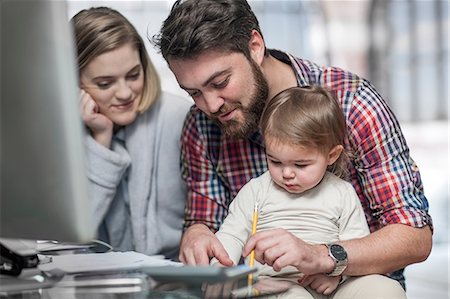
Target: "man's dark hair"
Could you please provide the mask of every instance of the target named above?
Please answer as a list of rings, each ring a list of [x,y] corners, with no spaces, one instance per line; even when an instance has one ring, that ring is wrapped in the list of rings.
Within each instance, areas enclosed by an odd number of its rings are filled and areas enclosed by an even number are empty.
[[[218,50],[226,52],[241,52],[250,60],[249,42],[252,34],[252,30],[256,30],[262,35],[257,19],[246,0],[178,0],[174,4],[168,17],[163,23],[159,34],[155,35],[151,40],[153,44],[157,47],[165,59],[174,58],[181,59],[193,58],[207,50]]]

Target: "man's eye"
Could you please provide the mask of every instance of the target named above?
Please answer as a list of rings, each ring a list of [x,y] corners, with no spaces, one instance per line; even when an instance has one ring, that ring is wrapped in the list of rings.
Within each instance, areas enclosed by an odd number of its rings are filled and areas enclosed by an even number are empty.
[[[212,85],[216,88],[223,88],[227,86],[229,81],[229,77],[226,78],[226,79],[217,83],[215,83]]]
[[[187,91],[188,95],[193,98],[197,97],[200,93],[197,91],[190,91],[192,92]]]

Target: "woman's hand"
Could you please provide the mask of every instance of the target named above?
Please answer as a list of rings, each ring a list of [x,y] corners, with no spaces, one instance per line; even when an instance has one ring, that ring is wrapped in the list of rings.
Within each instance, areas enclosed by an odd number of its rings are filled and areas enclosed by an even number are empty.
[[[110,147],[113,133],[113,129],[114,125],[112,121],[104,115],[99,112],[98,106],[92,98],[85,90],[81,89],[80,92],[80,112],[82,119],[85,124],[90,130],[92,137],[99,143],[108,148]]]

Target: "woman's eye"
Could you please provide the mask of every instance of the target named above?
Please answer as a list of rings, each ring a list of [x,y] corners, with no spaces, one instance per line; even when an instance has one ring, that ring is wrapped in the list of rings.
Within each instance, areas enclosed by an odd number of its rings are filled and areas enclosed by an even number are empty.
[[[100,89],[105,89],[109,87],[110,87],[111,83],[109,82],[98,82],[97,85]]]
[[[135,73],[128,75],[128,78],[132,80],[137,80],[140,76],[140,72],[136,72],[138,73]]]

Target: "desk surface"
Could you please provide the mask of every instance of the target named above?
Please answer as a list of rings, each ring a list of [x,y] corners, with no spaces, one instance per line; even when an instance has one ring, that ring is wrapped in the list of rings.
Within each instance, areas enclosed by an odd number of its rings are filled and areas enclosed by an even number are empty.
[[[0,276],[0,283],[3,288],[0,298],[40,298],[51,299],[70,298],[74,299],[83,298],[119,298],[123,299],[132,298],[192,298],[249,298],[272,294],[280,294],[289,289],[289,284],[283,281],[269,278],[258,281],[250,288],[247,284],[247,278],[224,283],[208,284],[187,284],[171,282],[157,282],[147,275],[138,271],[133,271],[117,273],[80,275],[65,275],[50,277],[45,277],[36,271],[29,271],[23,273],[19,278]],[[5,293],[5,286],[15,284],[19,287],[11,288]]]
[[[24,269],[19,277],[0,275],[0,298],[19,298],[46,299],[105,298],[137,299],[144,298],[242,298],[260,297],[264,295],[279,294],[287,291],[291,284],[277,278],[267,278],[261,279],[248,286],[246,272],[242,272],[238,275],[227,276],[223,282],[211,284],[201,283],[207,281],[221,281],[223,280],[184,279],[182,284],[181,279],[173,279],[172,275],[164,280],[164,275],[158,275],[149,271],[145,266],[134,268],[113,268],[115,272],[103,269],[101,273],[96,270],[91,272],[61,271],[61,264],[55,264],[47,269],[40,268]],[[82,257],[69,251],[60,254],[67,256]],[[85,259],[77,259],[77,263],[84,264],[93,262]],[[104,254],[102,250],[100,257],[104,258]],[[155,279],[159,277],[159,282]],[[53,259],[59,255],[56,254]]]

